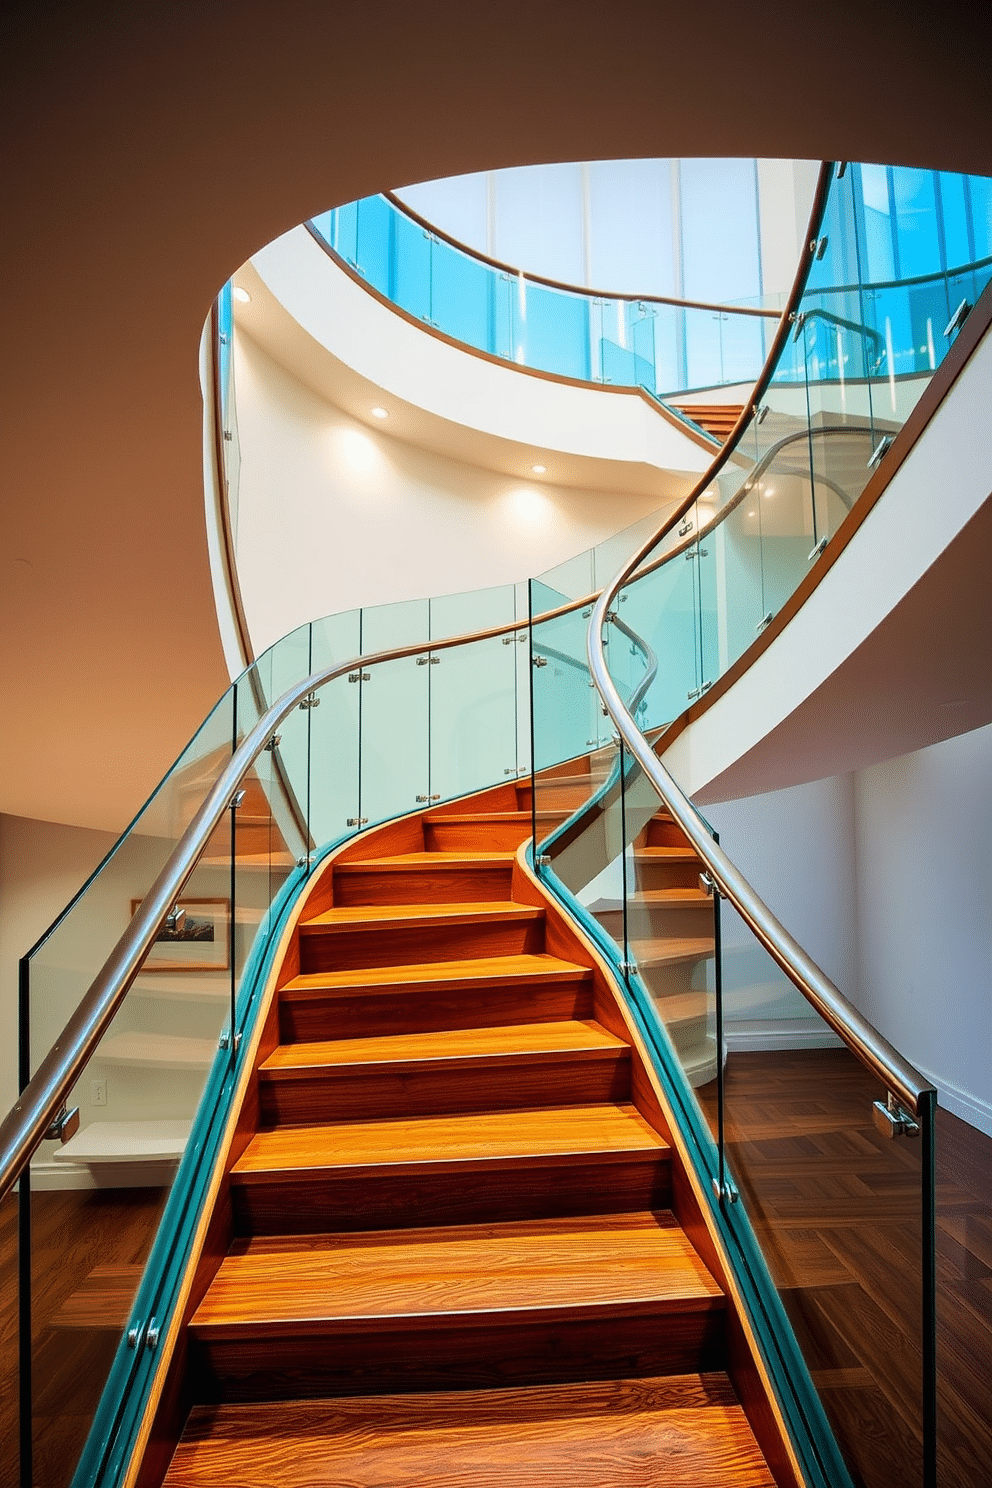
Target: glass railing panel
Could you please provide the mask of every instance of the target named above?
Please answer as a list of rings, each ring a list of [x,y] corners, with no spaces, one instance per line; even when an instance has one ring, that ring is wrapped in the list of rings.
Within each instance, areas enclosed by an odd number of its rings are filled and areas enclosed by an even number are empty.
[[[520,277],[516,279],[511,304],[513,319],[513,360],[519,365],[571,378],[590,380],[590,338],[587,299],[583,296],[572,295]]]
[[[416,318],[432,326],[436,324],[431,302],[432,276],[432,235],[419,224],[394,211],[380,198],[375,198],[389,217],[393,237],[390,256],[391,286],[386,292],[395,304]]]
[[[330,214],[328,242],[346,263],[353,267],[357,267],[358,239],[358,201],[345,204],[333,210]]]
[[[32,1074],[49,1050],[123,933],[138,902],[164,866],[205,795],[231,757],[234,720],[233,696],[229,691],[214,709],[122,840],[31,959],[30,1067]],[[80,1110],[84,1124],[100,1115],[87,1097]],[[50,1155],[42,1148],[42,1161]]]
[[[700,885],[700,862],[639,767],[625,751],[622,792],[624,850],[623,859],[623,959],[631,976],[636,975],[668,1037],[673,1052],[692,1090],[708,1087],[716,1079],[716,989],[714,905]]]
[[[486,352],[498,354],[493,315],[492,282],[498,271],[440,241],[435,243],[431,259],[431,310],[433,321],[442,331],[467,345]]]
[[[729,905],[721,907],[723,1030],[726,1047],[723,1125],[726,1170],[740,1198],[727,1208],[732,1222],[742,1217],[749,1221],[836,1439],[855,1482],[867,1488],[887,1488],[894,1482],[922,1486],[925,1358],[924,1284],[927,1250],[922,1224],[922,1185],[932,1183],[928,1144],[919,1136],[890,1137],[891,1126],[873,1105],[886,1102],[886,1092],[785,977]],[[716,1090],[700,1092],[713,1126],[717,1126]]]
[[[426,598],[362,608],[361,614],[361,653],[369,656],[381,651],[430,640],[430,603]]]
[[[499,636],[432,653],[429,669],[430,794],[444,800],[518,777],[516,710],[516,635],[505,638]]]
[[[362,814],[359,739],[367,684],[363,679],[368,669],[354,669],[321,687],[314,695],[315,705],[304,712],[297,708],[286,721],[290,728],[306,735],[306,757],[310,762],[309,776],[296,770],[286,773],[285,809],[297,820],[304,813],[313,852],[359,829]],[[299,747],[293,753],[298,762],[304,755]],[[286,736],[285,724],[280,731]]]
[[[401,295],[406,286],[394,268],[394,258],[391,241],[392,216],[388,204],[380,197],[363,198],[356,206],[356,266],[368,284],[379,292],[407,308]],[[399,256],[397,252],[396,261],[398,267]]]
[[[426,647],[421,654],[367,666],[360,685],[360,784],[361,816],[371,824],[428,806],[439,793],[432,790],[430,776],[429,723],[431,655]]]
[[[643,731],[658,728],[682,714],[702,684],[698,603],[698,560],[695,555],[696,522],[694,513],[680,524],[682,533],[677,550],[661,564],[631,582],[621,591],[619,612],[625,625],[649,647],[656,661],[656,674],[643,699],[647,706],[642,711],[640,725]]]

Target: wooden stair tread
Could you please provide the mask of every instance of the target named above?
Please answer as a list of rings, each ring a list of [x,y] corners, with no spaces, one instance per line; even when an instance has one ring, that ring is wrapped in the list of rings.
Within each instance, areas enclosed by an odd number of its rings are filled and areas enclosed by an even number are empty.
[[[277,1078],[304,1070],[363,1067],[374,1065],[409,1066],[455,1060],[498,1061],[542,1061],[550,1054],[567,1054],[578,1059],[608,1051],[626,1051],[629,1046],[594,1022],[568,1021],[464,1029],[280,1045],[259,1068],[267,1078]]]
[[[299,974],[286,983],[280,993],[281,997],[292,1000],[317,997],[349,997],[357,993],[392,992],[398,986],[411,985],[422,991],[440,987],[470,991],[506,984],[526,985],[531,982],[569,982],[577,978],[592,983],[592,970],[548,955],[522,954],[506,956],[401,965]]]
[[[391,1328],[433,1317],[449,1323],[485,1315],[488,1327],[523,1311],[559,1312],[608,1307],[612,1316],[636,1306],[672,1312],[722,1307],[723,1294],[670,1212],[520,1221],[516,1223],[285,1238],[253,1239],[227,1255],[191,1323],[195,1335],[227,1336],[263,1328],[267,1334],[304,1325],[310,1334],[339,1327],[379,1329],[387,1318]]]
[[[576,1160],[608,1162],[636,1154],[668,1155],[668,1146],[631,1105],[593,1105],[474,1113],[366,1122],[329,1123],[319,1126],[278,1127],[257,1132],[231,1171],[234,1183],[270,1182],[274,1175],[290,1183],[301,1173],[390,1168],[409,1172],[464,1171],[471,1165],[484,1168],[508,1161]]]
[[[406,869],[420,867],[435,869],[456,868],[477,865],[501,865],[514,862],[515,856],[513,851],[502,851],[481,850],[477,851],[426,851],[373,858],[346,861],[335,866],[335,875]]]
[[[342,906],[329,909],[311,919],[300,923],[301,935],[345,929],[350,931],[368,924],[384,930],[391,922],[407,928],[442,921],[453,924],[463,924],[509,920],[518,921],[537,921],[544,918],[544,909],[503,900],[459,902]]]
[[[765,1464],[726,1375],[716,1372],[665,1377],[319,1400],[194,1407],[162,1488],[222,1488],[226,1485],[272,1484],[282,1488],[315,1488],[348,1483],[349,1488],[413,1488],[429,1481],[433,1488],[543,1488],[564,1483],[579,1488],[681,1488],[774,1488],[774,1479]]]
[[[708,906],[712,907],[713,899],[702,890],[697,888],[674,887],[646,890],[637,890],[628,896],[629,902],[647,907],[656,906],[660,907],[671,906],[688,907],[697,906],[701,907]]]
[[[663,938],[639,940],[635,938],[631,943],[631,949],[636,965],[642,969],[660,966],[681,961],[699,959],[714,955],[714,938],[710,936],[698,938]]]

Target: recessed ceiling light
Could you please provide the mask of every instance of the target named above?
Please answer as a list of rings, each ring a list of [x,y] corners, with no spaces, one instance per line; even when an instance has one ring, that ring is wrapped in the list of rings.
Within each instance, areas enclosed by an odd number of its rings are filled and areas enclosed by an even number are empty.
[[[371,409],[371,414],[374,418],[382,420],[388,418],[388,410],[380,406],[376,406]]]
[[[531,466],[532,473],[541,474],[547,473],[547,467],[542,464],[535,464]]]
[[[233,289],[233,296],[238,302],[247,304],[251,302],[251,297],[248,291],[242,287],[235,285]]]

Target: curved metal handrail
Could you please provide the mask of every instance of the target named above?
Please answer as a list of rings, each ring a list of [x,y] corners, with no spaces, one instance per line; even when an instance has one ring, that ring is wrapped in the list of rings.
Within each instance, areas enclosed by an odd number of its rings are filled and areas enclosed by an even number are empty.
[[[623,586],[678,519],[678,513],[627,562],[595,601],[587,633],[587,654],[592,678],[622,741],[699,855],[719,892],[729,900],[762,945],[821,1016],[852,1051],[914,1115],[919,1113],[921,1099],[935,1089],[865,1018],[802,949],[711,836],[699,812],[669,774],[631,716],[609,674],[603,647],[603,630],[611,606]],[[812,251],[800,266],[766,364],[755,388],[751,406],[744,410],[721,453],[683,506],[687,508],[701,494],[735,449],[771,379],[804,290],[812,259]],[[807,240],[814,251],[832,177],[832,166],[825,162],[820,171]]]

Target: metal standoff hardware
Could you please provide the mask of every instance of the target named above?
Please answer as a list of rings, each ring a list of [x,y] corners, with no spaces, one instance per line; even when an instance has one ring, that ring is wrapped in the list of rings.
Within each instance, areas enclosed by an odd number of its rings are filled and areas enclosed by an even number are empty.
[[[888,1092],[886,1102],[878,1101],[873,1102],[872,1114],[874,1125],[882,1135],[889,1139],[903,1136],[914,1137],[919,1135],[920,1127],[909,1112],[902,1107],[893,1092]]]
[[[319,706],[321,701],[316,692],[311,692],[301,700],[298,706],[301,711],[307,711],[315,708]]]
[[[812,562],[823,553],[827,546],[829,539],[826,534],[820,538],[808,555],[807,561]]]
[[[362,826],[368,823],[368,816],[358,816],[356,817],[350,817],[346,819],[346,824],[350,827],[355,827]]]
[[[348,674],[348,683],[366,682],[371,680],[371,673],[363,671],[356,671]]]

